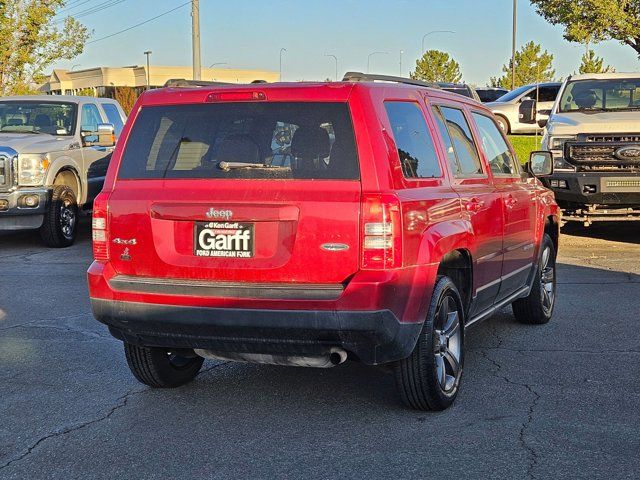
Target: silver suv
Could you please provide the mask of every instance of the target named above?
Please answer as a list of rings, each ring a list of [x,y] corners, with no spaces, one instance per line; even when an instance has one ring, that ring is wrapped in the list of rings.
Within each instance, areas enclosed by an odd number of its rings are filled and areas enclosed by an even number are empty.
[[[104,98],[44,95],[7,97],[0,99],[0,230],[39,229],[45,244],[54,247],[70,246],[75,241],[78,210],[89,205],[102,187],[106,170],[116,139],[123,127],[126,116],[119,104],[114,100]]]
[[[506,133],[535,133],[538,128],[536,124],[526,124],[520,122],[519,113],[519,108],[522,101],[526,99],[538,100],[538,120],[544,120],[548,118],[548,111],[551,109],[561,87],[561,83],[545,83],[525,85],[507,93],[493,102],[489,102],[485,104],[495,115],[501,129]]]

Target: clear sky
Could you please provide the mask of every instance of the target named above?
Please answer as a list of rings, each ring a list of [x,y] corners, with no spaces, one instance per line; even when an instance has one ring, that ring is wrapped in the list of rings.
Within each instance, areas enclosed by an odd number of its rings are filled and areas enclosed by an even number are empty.
[[[510,57],[512,0],[207,0],[201,0],[202,67],[219,62],[228,63],[218,68],[249,68],[278,70],[280,47],[288,50],[283,56],[283,80],[322,80],[335,74],[334,60],[323,55],[332,54],[339,58],[339,75],[348,70],[366,71],[368,54],[375,51],[390,52],[371,56],[371,71],[395,75],[400,74],[400,53],[402,49],[402,75],[408,75],[420,54],[422,36],[432,30],[453,30],[455,34],[437,33],[426,37],[425,47],[447,51],[459,62],[466,83],[485,85],[491,76],[497,76]],[[59,63],[56,67],[81,69],[97,66],[117,66],[145,64],[144,50],[153,50],[151,63],[161,65],[191,65],[191,28],[190,5],[162,17],[120,35],[87,45],[84,53],[73,61]],[[183,4],[186,0],[124,0],[108,2],[101,0],[72,0],[69,14],[87,12],[93,5],[115,4],[96,13],[86,14],[77,18],[93,31],[92,40],[112,34]],[[577,70],[584,47],[566,42],[562,37],[562,29],[550,25],[537,15],[527,0],[519,0],[518,46],[532,39],[552,53],[557,77],[563,77]],[[596,52],[618,71],[639,71],[640,64],[633,50],[616,42],[606,42],[595,46]]]

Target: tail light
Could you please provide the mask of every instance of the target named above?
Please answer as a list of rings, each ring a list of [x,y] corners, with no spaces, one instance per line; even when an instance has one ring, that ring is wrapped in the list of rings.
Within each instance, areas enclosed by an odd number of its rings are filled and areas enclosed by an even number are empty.
[[[108,223],[109,223],[107,203],[108,197],[108,193],[102,192],[95,198],[93,205],[92,226],[93,254],[95,260],[102,262],[107,261],[109,256],[109,247],[108,249],[109,236]]]
[[[362,230],[361,234],[362,242],[362,251],[361,268],[366,269],[386,269],[402,267],[402,231],[400,205],[398,198],[393,195],[364,195],[362,202]]]

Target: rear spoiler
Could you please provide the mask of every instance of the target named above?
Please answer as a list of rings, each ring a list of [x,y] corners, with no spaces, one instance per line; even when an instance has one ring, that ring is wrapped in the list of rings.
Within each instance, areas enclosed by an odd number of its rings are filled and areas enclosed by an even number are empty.
[[[175,79],[169,79],[164,85],[165,88],[170,87],[191,88],[195,88],[213,86],[222,86],[237,85],[237,84],[226,82],[209,81],[199,80]],[[254,80],[250,83],[268,83],[264,80]]]

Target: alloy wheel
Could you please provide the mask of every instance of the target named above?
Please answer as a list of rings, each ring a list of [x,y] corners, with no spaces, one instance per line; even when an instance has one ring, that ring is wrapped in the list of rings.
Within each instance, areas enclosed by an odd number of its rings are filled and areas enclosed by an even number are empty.
[[[542,305],[545,311],[546,312],[550,312],[553,307],[555,299],[555,290],[556,286],[555,277],[555,261],[552,257],[551,249],[547,246],[542,252],[541,261],[541,267],[540,284],[542,301]]]
[[[462,336],[460,320],[460,313],[456,302],[452,296],[447,295],[442,298],[435,316],[436,326],[434,334],[434,351],[436,363],[436,371],[438,382],[443,392],[449,394],[456,390],[462,371],[461,363],[462,347]]]
[[[76,221],[76,214],[73,207],[73,203],[69,200],[65,200],[60,208],[60,225],[62,234],[68,239],[72,239]]]

